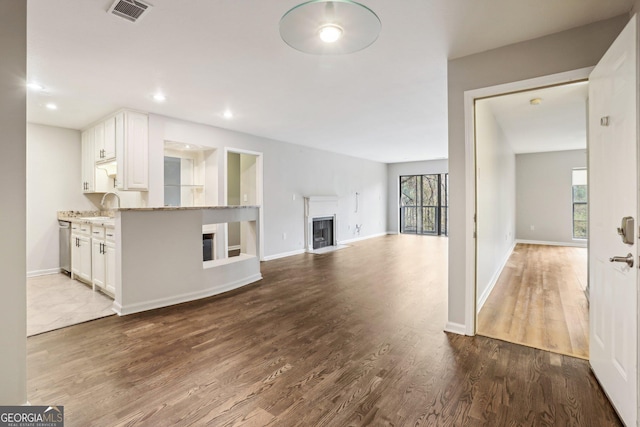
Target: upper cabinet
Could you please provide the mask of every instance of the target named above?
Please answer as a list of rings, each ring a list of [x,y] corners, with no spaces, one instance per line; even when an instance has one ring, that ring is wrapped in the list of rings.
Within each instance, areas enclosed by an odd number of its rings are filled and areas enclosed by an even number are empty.
[[[116,143],[117,175],[116,184],[117,188],[122,190],[143,191],[148,191],[149,181],[148,117],[146,114],[129,111],[124,111],[115,115]]]
[[[148,116],[143,113],[124,110],[103,120],[82,132],[82,191],[88,193],[103,193],[114,189],[136,191],[148,191]]]
[[[95,161],[100,162],[113,161],[116,157],[116,134],[115,117],[110,117],[110,118],[98,124],[94,128],[94,143]]]

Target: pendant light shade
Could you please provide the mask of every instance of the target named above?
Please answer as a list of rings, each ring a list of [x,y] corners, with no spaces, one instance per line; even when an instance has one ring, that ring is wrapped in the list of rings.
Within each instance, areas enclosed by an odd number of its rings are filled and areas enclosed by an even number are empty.
[[[356,52],[369,46],[377,39],[381,29],[381,23],[377,15],[370,9],[363,5],[350,0],[313,0],[301,4],[288,11],[280,20],[280,34],[283,40],[291,47],[305,53],[325,55],[346,54]]]

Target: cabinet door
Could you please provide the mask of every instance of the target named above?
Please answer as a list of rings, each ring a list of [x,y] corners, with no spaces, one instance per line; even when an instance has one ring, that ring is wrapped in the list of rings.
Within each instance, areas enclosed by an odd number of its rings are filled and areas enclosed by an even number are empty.
[[[93,128],[82,132],[82,163],[81,167],[82,171],[82,191],[86,193],[94,192],[95,163],[94,154],[94,134]]]
[[[104,247],[105,241],[102,239],[92,239],[92,249],[91,253],[92,257],[92,269],[91,273],[92,277],[92,282],[94,286],[104,289],[105,287],[105,260]]]
[[[94,134],[94,161],[96,162],[104,160],[105,156],[104,157],[105,135],[105,128],[104,123],[100,123],[93,128]]]
[[[137,191],[144,191],[148,190],[148,116],[144,114],[132,112],[125,112],[125,177],[125,189]]]
[[[78,242],[78,234],[72,234],[71,239],[71,270],[72,278],[80,276],[81,266],[81,261],[80,248]],[[77,224],[73,224],[74,226]]]
[[[88,283],[91,283],[92,268],[91,261],[92,250],[91,247],[91,238],[86,236],[78,236],[79,248],[79,257],[80,261],[79,266],[79,278]]]
[[[106,291],[114,295],[115,295],[115,272],[116,252],[116,248],[115,243],[107,241],[105,245],[106,245],[105,264],[105,285]]]
[[[103,160],[112,160],[116,158],[116,117],[111,117],[104,122],[104,143],[103,152],[104,156]]]

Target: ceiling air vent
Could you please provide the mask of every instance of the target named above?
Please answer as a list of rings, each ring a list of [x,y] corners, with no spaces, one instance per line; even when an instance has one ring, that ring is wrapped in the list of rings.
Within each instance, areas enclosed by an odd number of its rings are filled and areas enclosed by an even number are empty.
[[[131,22],[137,22],[144,16],[151,6],[150,5],[137,0],[116,0],[110,8],[108,12],[120,17],[126,19]]]

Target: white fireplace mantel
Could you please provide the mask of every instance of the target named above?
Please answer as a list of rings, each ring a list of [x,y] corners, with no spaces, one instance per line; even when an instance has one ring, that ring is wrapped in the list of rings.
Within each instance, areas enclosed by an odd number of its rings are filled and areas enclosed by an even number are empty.
[[[334,228],[333,237],[334,240],[333,245],[337,245],[338,240],[337,231],[338,229],[337,225],[338,219],[337,215],[339,207],[339,198],[336,196],[310,196],[304,197],[305,215],[305,221],[306,225],[305,230],[305,247],[307,251],[313,251],[313,223],[314,219],[330,217],[333,217],[333,224]]]

